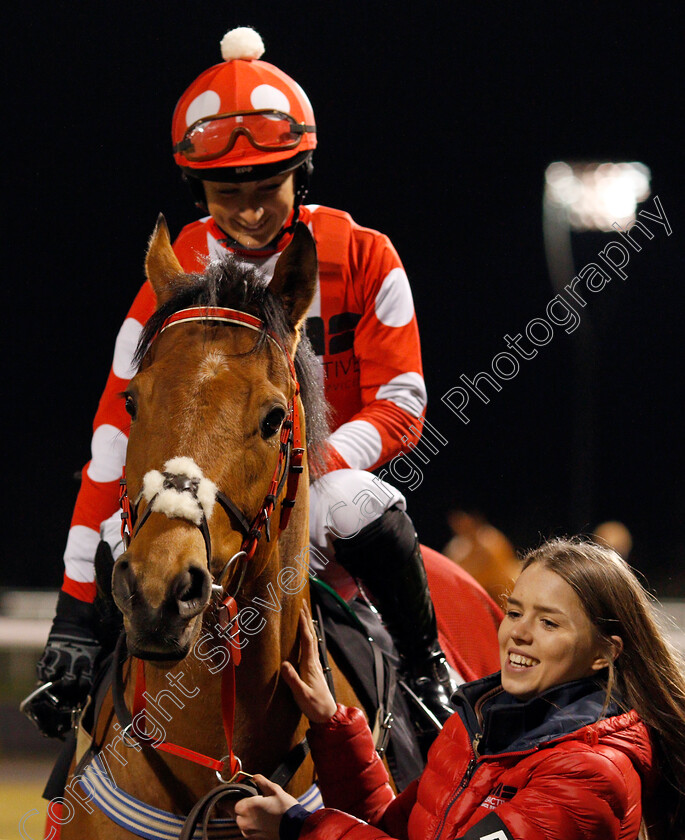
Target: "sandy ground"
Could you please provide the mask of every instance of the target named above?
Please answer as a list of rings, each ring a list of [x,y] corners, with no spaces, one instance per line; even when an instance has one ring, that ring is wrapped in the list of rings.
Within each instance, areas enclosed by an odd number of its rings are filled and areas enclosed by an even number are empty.
[[[3,758],[0,762],[0,840],[43,840],[47,802],[40,797],[52,766],[53,761]],[[19,827],[23,824],[23,832]]]

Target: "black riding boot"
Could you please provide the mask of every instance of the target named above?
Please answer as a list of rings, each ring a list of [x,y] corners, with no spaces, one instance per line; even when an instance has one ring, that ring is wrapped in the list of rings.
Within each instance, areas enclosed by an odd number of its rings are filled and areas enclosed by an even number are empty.
[[[393,507],[349,539],[340,538],[334,541],[336,558],[349,573],[368,587],[394,640],[404,663],[404,678],[409,687],[434,718],[433,736],[454,710],[449,700],[457,685],[438,642],[436,620],[418,539],[412,521],[405,512]],[[430,729],[430,716],[424,713],[417,716],[421,730]]]

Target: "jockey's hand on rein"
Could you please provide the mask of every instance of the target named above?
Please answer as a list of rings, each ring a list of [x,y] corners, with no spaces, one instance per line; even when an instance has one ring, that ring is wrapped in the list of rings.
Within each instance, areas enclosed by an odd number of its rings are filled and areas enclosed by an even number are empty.
[[[49,737],[62,736],[70,727],[70,710],[82,705],[86,698],[93,681],[95,663],[100,652],[100,647],[93,629],[95,619],[94,606],[77,600],[63,591],[59,593],[56,615],[42,656],[37,665],[38,678],[41,683],[52,682],[49,694],[59,701],[59,707],[49,702],[42,702],[32,707],[34,721],[40,730]]]

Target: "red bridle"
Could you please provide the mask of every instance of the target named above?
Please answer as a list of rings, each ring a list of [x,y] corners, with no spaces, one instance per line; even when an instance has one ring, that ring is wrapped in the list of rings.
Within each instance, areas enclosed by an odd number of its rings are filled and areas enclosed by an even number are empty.
[[[270,541],[270,519],[285,486],[285,493],[281,499],[281,513],[279,523],[279,534],[287,527],[296,497],[299,479],[303,471],[303,449],[298,400],[300,388],[292,358],[287,349],[275,334],[268,330],[262,320],[248,313],[224,307],[193,307],[181,310],[167,318],[153,340],[171,326],[195,321],[224,323],[248,328],[264,334],[278,346],[284,354],[295,386],[280,433],[278,459],[268,490],[258,512],[250,522],[237,505],[220,490],[216,495],[216,500],[229,516],[237,520],[244,535],[241,549],[219,575],[219,583],[234,559],[241,555],[245,563],[254,556],[263,531]],[[240,648],[237,642],[238,628],[234,627],[228,633],[234,643],[230,651],[230,667],[222,669],[222,691],[223,721],[229,755],[222,759],[214,759],[167,742],[155,746],[159,749],[180,756],[215,770],[222,781],[221,771],[227,767],[235,777],[241,770],[240,761],[232,750],[233,719],[235,706],[235,685],[234,666],[240,663]],[[131,505],[128,495],[124,468],[120,484],[120,500],[122,523],[122,537],[126,548],[149,517],[154,499],[150,499],[142,516],[138,520],[137,513],[138,500]],[[220,593],[219,619],[226,630],[237,616],[236,591],[229,595],[223,586],[214,586]],[[145,709],[141,699],[144,691],[144,666],[141,659],[138,665],[134,706],[134,715]],[[211,541],[207,522],[204,516],[199,526],[205,542],[208,567],[211,573]]]
[[[268,490],[258,512],[250,522],[235,503],[220,490],[217,494],[217,500],[227,513],[237,519],[244,536],[241,550],[248,561],[254,554],[263,531],[270,541],[270,520],[284,485],[286,491],[281,503],[281,514],[279,524],[279,534],[286,528],[295,502],[299,478],[303,471],[303,451],[298,401],[300,389],[294,364],[289,352],[276,335],[266,329],[262,320],[246,312],[222,307],[193,307],[178,311],[166,319],[155,338],[171,326],[195,321],[224,323],[245,327],[266,334],[270,340],[274,341],[284,354],[295,386],[294,394],[288,404],[286,415],[281,427],[279,446],[279,457]],[[143,525],[149,515],[151,508],[149,504],[142,518],[137,522],[137,502],[132,507],[128,497],[124,470],[120,484],[120,504],[122,511],[122,538],[126,546]],[[208,566],[212,563],[208,529],[203,518],[202,530],[208,553]]]

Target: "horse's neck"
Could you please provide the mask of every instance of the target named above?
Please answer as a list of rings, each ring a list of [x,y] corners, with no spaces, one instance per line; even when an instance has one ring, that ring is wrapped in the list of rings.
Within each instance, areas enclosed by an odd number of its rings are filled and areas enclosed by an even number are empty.
[[[235,749],[249,772],[270,772],[286,755],[291,746],[303,736],[305,727],[301,715],[294,702],[290,691],[279,675],[283,659],[291,658],[297,641],[298,618],[302,596],[285,593],[277,586],[277,582],[271,581],[267,596],[256,596],[249,608],[258,609],[262,627],[241,651],[243,659],[236,672],[236,714]]]
[[[246,589],[247,606],[242,607],[248,617],[252,633],[241,652],[242,660],[236,672],[236,713],[235,750],[241,757],[248,772],[269,772],[284,759],[289,749],[304,735],[306,723],[293,700],[291,692],[280,676],[282,662],[297,655],[299,615],[303,599],[308,593],[307,570],[308,555],[301,550],[308,545],[307,507],[305,498],[297,498],[305,524],[293,522],[274,546],[274,552],[264,572],[251,588]]]

